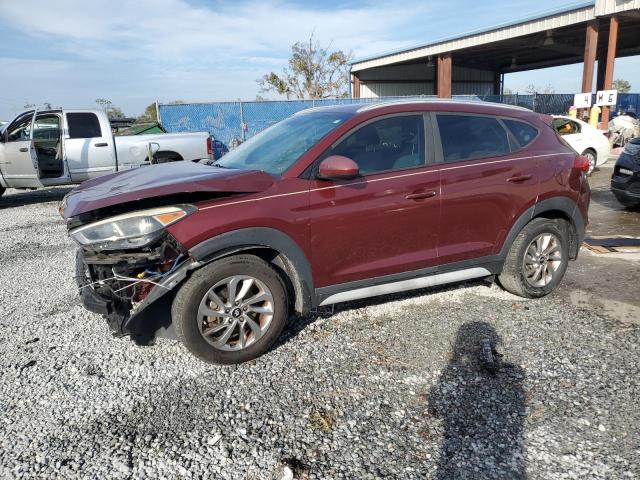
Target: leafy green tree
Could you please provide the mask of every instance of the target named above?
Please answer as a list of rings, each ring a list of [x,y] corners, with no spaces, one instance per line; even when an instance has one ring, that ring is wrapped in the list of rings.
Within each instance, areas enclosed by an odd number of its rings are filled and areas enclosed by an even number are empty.
[[[624,79],[615,79],[612,84],[612,88],[616,90],[620,93],[628,93],[631,89],[631,83]]]
[[[283,69],[281,74],[270,72],[257,80],[261,93],[275,92],[288,98],[307,99],[315,99],[345,97],[349,96],[349,64],[352,54],[343,52],[342,50],[330,51],[330,47],[322,48],[312,34],[307,42],[296,42],[293,46],[288,68]]]
[[[135,123],[141,123],[158,122],[156,106],[155,102],[148,105],[145,109],[142,115],[137,117]],[[180,104],[184,104],[185,102],[181,100],[175,100],[168,103],[172,105]]]

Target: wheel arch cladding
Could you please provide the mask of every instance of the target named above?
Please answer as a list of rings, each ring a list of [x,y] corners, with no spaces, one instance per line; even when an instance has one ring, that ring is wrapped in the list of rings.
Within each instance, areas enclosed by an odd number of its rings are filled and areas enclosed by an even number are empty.
[[[525,211],[517,220],[513,225],[507,236],[500,252],[500,257],[505,258],[512,244],[519,233],[529,222],[535,218],[562,219],[566,220],[570,227],[568,233],[569,242],[570,258],[574,259],[578,256],[579,247],[585,235],[585,225],[580,210],[575,202],[571,199],[567,197],[553,197],[537,203]]]
[[[269,256],[269,251],[273,252],[273,258],[267,259],[285,272],[293,290],[295,311],[303,315],[307,313],[315,306],[312,294],[314,290],[311,266],[304,252],[296,242],[283,232],[267,227],[241,229],[225,233],[206,240],[190,249],[190,253],[195,260],[204,264],[236,253],[254,250],[259,254],[262,248]]]

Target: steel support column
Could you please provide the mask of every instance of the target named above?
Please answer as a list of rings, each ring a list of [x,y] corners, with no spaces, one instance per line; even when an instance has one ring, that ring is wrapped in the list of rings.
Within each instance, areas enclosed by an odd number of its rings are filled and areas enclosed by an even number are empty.
[[[494,72],[493,90],[493,94],[496,95],[500,95],[502,92],[502,76],[500,72]]]
[[[441,98],[450,98],[452,94],[452,58],[451,53],[443,53],[438,56],[437,69],[437,95]]]
[[[597,19],[592,21],[588,22],[586,30],[583,73],[582,84],[582,93],[592,93],[594,67],[596,58],[598,38],[598,23]]]
[[[360,81],[357,75],[356,74],[352,74],[353,82],[352,98],[360,98]]]
[[[614,67],[616,55],[618,31],[618,20],[616,16],[612,16],[610,20],[610,27],[608,41],[605,72],[604,77],[603,89],[608,90],[612,89]],[[601,128],[607,129],[609,118],[610,107],[604,106],[602,108],[601,123]]]

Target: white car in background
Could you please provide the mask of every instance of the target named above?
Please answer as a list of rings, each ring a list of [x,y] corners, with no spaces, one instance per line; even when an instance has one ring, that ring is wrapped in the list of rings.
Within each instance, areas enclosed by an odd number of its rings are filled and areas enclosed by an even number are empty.
[[[599,130],[585,122],[571,117],[565,116],[554,115],[553,126],[563,139],[578,153],[588,158],[590,165],[588,176],[598,167],[607,162],[610,152],[610,144],[605,131]]]

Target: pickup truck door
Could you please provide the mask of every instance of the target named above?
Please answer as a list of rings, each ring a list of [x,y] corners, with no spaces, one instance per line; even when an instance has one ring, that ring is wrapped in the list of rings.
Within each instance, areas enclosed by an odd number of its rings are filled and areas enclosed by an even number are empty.
[[[43,187],[39,179],[36,154],[33,145],[32,134],[35,111],[29,111],[17,117],[7,128],[0,144],[0,171],[8,187],[28,188]]]
[[[76,183],[103,175],[116,172],[117,168],[113,136],[106,115],[100,115],[91,111],[64,111],[65,126],[64,145],[65,156],[72,181]]]

